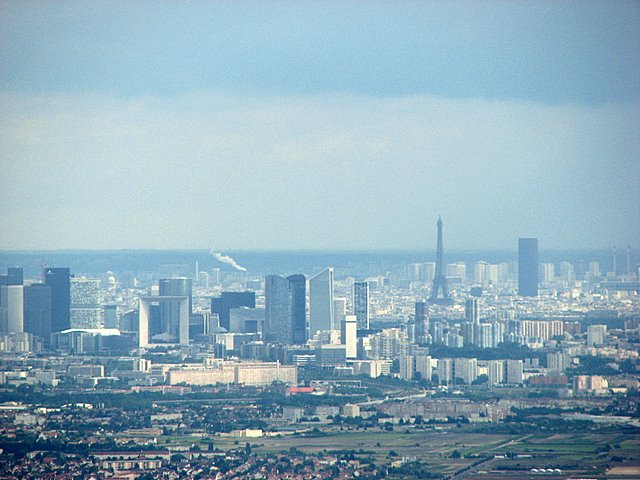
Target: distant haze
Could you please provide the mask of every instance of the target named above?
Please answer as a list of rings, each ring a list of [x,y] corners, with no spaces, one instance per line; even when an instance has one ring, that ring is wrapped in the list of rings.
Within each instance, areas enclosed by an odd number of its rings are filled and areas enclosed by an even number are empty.
[[[8,2],[3,3],[0,23],[0,249],[132,248],[263,249],[435,249],[436,218],[443,216],[445,249],[514,249],[519,236],[539,237],[541,248],[602,248],[640,245],[640,2],[439,2],[435,3],[105,2]]]
[[[219,268],[224,274],[235,273],[233,266],[219,262],[205,250],[110,250],[106,251],[92,250],[0,252],[0,272],[4,272],[7,267],[19,265],[24,268],[25,278],[36,279],[41,275],[43,266],[67,266],[74,275],[99,276],[108,271],[114,272],[117,277],[134,277],[147,278],[149,273],[159,275],[177,275],[194,277],[196,261],[200,271],[209,271],[213,268]],[[287,275],[300,273],[314,275],[332,265],[337,279],[350,275],[359,278],[390,273],[404,276],[411,262],[435,262],[435,251],[316,251],[226,251],[248,269],[248,279],[271,274]],[[611,272],[613,259],[611,250],[553,251],[540,250],[539,261],[558,264],[564,261],[572,262],[578,270],[590,261],[598,261],[602,272]],[[494,263],[517,262],[517,251],[460,251],[450,250],[445,252],[445,263],[461,261],[467,263],[467,273],[473,276],[473,264],[478,261]],[[626,273],[626,252],[619,251],[617,257],[618,273]],[[631,266],[635,265],[640,257],[640,251],[631,251]]]

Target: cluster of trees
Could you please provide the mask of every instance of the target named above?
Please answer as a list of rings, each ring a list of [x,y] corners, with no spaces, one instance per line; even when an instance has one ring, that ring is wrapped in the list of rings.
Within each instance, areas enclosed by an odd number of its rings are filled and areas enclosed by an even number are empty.
[[[167,399],[158,393],[146,393],[132,394],[112,393],[101,391],[83,392],[72,392],[37,388],[31,385],[22,385],[14,390],[5,390],[0,393],[0,403],[15,401],[54,408],[77,403],[98,404],[103,408],[119,408],[131,411],[150,409],[154,400]]]
[[[260,404],[264,406],[272,405],[296,407],[312,407],[324,405],[333,406],[342,406],[347,403],[352,403],[366,400],[366,395],[363,395],[361,398],[333,396],[301,395],[293,395],[287,396],[283,394],[274,392],[264,392],[259,395]]]
[[[530,349],[528,346],[510,342],[502,342],[495,348],[482,348],[464,345],[464,348],[455,348],[440,344],[428,345],[430,356],[438,358],[476,358],[480,360],[519,359],[534,358],[538,358],[543,365],[546,361],[545,353]]]
[[[71,442],[61,438],[45,439],[38,439],[34,434],[18,434],[16,439],[0,441],[0,448],[6,453],[11,453],[18,459],[23,458],[28,452],[35,451],[39,451],[52,452],[60,456],[66,454],[87,456],[90,452],[103,451],[110,451],[116,448],[116,443],[110,439],[105,440],[100,443],[96,443],[90,444],[86,442],[78,441]],[[140,451],[140,445],[134,445],[118,444],[117,449],[120,451]],[[159,450],[160,448],[153,445],[144,446],[144,450]]]
[[[579,364],[569,370],[574,375],[601,375],[605,376],[609,375],[613,375],[621,373],[636,373],[636,361],[631,359],[622,360],[617,363],[608,358],[593,356],[579,356]]]
[[[389,468],[387,477],[386,478],[390,480],[395,479],[407,479],[411,480],[416,479],[438,479],[443,478],[443,475],[431,471],[425,463],[417,461],[403,463],[401,466]]]

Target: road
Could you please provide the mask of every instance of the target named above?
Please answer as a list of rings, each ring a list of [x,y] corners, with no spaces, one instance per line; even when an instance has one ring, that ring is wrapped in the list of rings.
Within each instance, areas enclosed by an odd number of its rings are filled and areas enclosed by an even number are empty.
[[[453,475],[447,480],[459,480],[470,477],[474,478],[477,473],[481,468],[485,468],[489,466],[498,460],[494,456],[490,456],[478,464],[469,469],[459,473]],[[487,450],[486,453],[490,452],[497,449],[501,448],[507,445],[514,445],[522,441],[531,436],[532,435],[524,435],[524,436],[514,439],[506,441]]]
[[[391,396],[400,391],[389,392],[384,399],[370,400],[364,402],[360,402],[356,404],[362,407],[367,406],[381,404],[387,401],[393,400],[394,401],[401,401],[408,400],[414,398],[422,398],[426,397],[428,392],[426,390],[413,394],[402,396]]]
[[[485,467],[490,465],[498,459],[491,457],[484,460],[480,463],[469,469],[459,473],[455,474],[447,479],[450,480],[459,480],[470,477],[474,478],[481,467]]]

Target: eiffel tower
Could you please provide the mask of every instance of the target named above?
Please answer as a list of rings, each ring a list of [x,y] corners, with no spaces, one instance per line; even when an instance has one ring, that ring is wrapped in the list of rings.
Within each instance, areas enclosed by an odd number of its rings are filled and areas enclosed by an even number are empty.
[[[440,215],[437,222],[437,247],[435,273],[430,298],[430,303],[444,305],[449,305],[453,303],[452,299],[449,296],[444,270],[443,257],[443,241],[442,226],[443,224]]]

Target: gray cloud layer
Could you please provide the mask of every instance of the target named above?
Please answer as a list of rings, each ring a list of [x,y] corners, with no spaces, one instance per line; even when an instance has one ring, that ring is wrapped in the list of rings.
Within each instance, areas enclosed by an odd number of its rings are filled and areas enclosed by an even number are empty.
[[[0,248],[206,248],[212,244],[224,248],[432,248],[436,215],[443,214],[448,245],[457,248],[512,248],[518,235],[539,236],[544,247],[597,247],[638,242],[640,238],[640,139],[640,107],[610,104],[596,106],[548,105],[514,101],[461,100],[424,96],[381,98],[350,95],[255,97],[195,92],[184,96],[124,98],[105,95],[50,95],[38,97],[4,93],[0,98],[0,168]]]

